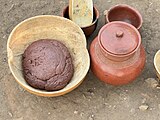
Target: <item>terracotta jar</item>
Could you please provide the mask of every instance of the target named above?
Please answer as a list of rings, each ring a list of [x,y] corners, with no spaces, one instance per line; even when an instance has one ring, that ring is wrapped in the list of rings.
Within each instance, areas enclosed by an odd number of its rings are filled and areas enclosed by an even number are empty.
[[[141,38],[140,34],[137,29],[133,26],[127,23],[118,21],[114,21],[116,22],[111,22],[102,27],[97,37],[93,40],[90,47],[91,63],[91,68],[94,74],[101,80],[109,84],[116,85],[123,85],[128,83],[136,79],[140,74],[144,67],[145,63],[145,52],[143,47],[141,43]]]

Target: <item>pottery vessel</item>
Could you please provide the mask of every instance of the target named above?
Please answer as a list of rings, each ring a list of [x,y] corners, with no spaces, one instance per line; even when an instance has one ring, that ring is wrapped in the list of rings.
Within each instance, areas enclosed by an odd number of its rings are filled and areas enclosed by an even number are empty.
[[[94,17],[93,15],[93,21],[91,25],[85,27],[81,27],[81,28],[86,36],[90,36],[95,30],[97,26],[99,17],[99,13],[98,9],[94,6],[93,11],[94,15],[93,13]],[[69,6],[65,7],[67,8],[64,8],[62,15],[64,17],[69,19]]]
[[[143,21],[141,14],[135,9],[132,7],[128,5],[124,4],[120,4],[115,6],[114,6],[107,11],[105,11],[106,18],[106,22],[119,21],[127,22],[128,23],[132,25],[138,29],[140,29],[142,25]]]
[[[156,72],[157,76],[159,79],[160,81],[160,50],[158,50],[155,55],[154,58],[154,65]]]
[[[12,31],[8,39],[7,45],[7,49],[8,61],[9,67],[18,84],[19,84],[25,89],[29,92],[39,96],[51,97],[60,96],[70,92],[79,86],[85,78],[88,72],[90,65],[90,61],[89,54],[87,49],[86,38],[83,32],[80,27],[73,22],[69,20],[59,16],[47,15],[40,15],[42,16],[37,16],[30,18],[27,19],[18,24]],[[68,49],[70,53],[73,60],[74,69],[74,73],[72,78],[70,82],[63,89],[55,91],[47,91],[34,88],[27,84],[23,75],[22,62],[22,56],[25,50],[29,45],[35,41],[39,40],[40,39],[54,39],[59,41],[63,43]]]
[[[93,72],[100,80],[105,82],[106,83],[114,85],[122,85],[127,84],[136,79],[140,74],[144,67],[145,63],[145,52],[143,47],[141,43],[141,38],[140,34],[136,28],[129,24],[124,22],[116,21],[115,22],[111,22],[102,27],[98,35],[99,36],[95,38],[91,44],[90,48],[91,64],[91,68]]]

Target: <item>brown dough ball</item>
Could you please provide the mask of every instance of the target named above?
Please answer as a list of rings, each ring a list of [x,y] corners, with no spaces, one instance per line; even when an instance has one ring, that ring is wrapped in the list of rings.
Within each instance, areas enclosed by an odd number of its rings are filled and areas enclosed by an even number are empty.
[[[72,77],[74,72],[72,60],[71,56],[66,46],[60,42],[56,40],[44,39],[33,42],[31,45],[28,46],[23,55],[22,66],[25,79],[28,84],[35,88],[51,91],[52,90],[58,90],[63,88],[68,84]]]

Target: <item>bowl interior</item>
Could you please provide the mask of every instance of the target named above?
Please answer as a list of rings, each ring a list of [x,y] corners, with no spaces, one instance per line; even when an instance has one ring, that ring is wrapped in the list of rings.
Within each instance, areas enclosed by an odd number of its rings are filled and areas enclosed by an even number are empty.
[[[137,28],[141,25],[141,21],[142,22],[138,12],[133,9],[129,7],[123,6],[118,6],[113,8],[109,11],[108,16],[108,20],[109,22],[116,21],[121,21],[126,22],[130,24],[131,24]]]
[[[42,15],[44,16],[38,16],[28,19],[17,25],[11,33],[8,40],[7,46],[8,60],[9,66],[13,75],[16,79],[19,84],[27,90],[32,93],[42,96],[57,96],[62,95],[72,90],[78,86],[82,81],[86,75],[89,69],[90,62],[88,52],[86,48],[86,39],[84,34],[82,30],[76,24],[69,20],[62,17],[46,15]],[[27,84],[23,76],[22,67],[21,62],[22,64],[22,55],[24,51],[31,43],[40,39],[48,39],[55,39],[65,44],[69,50],[71,54],[73,60],[74,70],[74,74],[70,82],[65,88],[61,89],[62,90],[48,92],[48,91],[36,89]]]

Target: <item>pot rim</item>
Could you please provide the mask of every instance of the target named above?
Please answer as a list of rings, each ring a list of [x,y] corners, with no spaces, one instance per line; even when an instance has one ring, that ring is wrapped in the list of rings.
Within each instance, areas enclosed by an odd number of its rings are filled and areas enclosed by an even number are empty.
[[[120,21],[112,21],[114,22],[110,22],[102,27],[99,32],[98,35],[98,43],[100,46],[100,47],[104,53],[105,53],[113,57],[123,58],[128,57],[132,55],[140,48],[141,42],[141,36],[138,30],[132,25],[131,24]],[[135,49],[132,51],[126,54],[115,54],[110,52],[104,48],[101,42],[101,38],[100,40],[101,34],[106,27],[112,24],[118,24],[116,23],[126,25],[128,26],[135,31],[137,35],[139,40],[138,39],[138,43]]]
[[[108,11],[106,15],[106,18],[107,22],[112,22],[109,20],[109,16],[110,12],[116,8],[118,8],[118,7],[130,9],[132,11],[136,13],[140,20],[140,23],[138,27],[135,27],[139,30],[140,29],[143,23],[143,21],[142,16],[138,10],[126,4],[118,4],[116,5],[111,7]]]
[[[155,53],[154,58],[154,66],[158,74],[160,74],[160,72],[157,66],[157,62],[156,59],[158,55],[159,53],[160,55],[160,50],[159,50]]]

